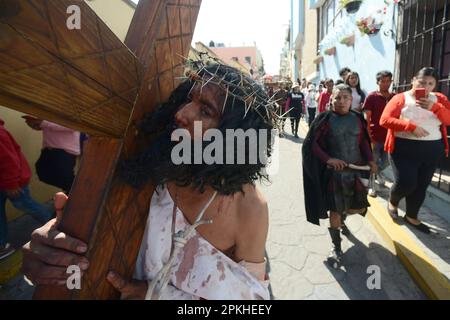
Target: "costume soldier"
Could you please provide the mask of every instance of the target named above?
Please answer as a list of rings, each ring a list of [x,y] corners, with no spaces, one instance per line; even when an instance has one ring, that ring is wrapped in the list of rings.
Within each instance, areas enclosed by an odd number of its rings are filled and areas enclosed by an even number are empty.
[[[369,172],[347,168],[342,171],[335,171],[326,166],[329,159],[339,159],[350,165],[364,166],[373,161],[373,157],[364,119],[359,115],[351,111],[345,114],[340,114],[333,111],[328,111],[319,115],[317,119],[313,124],[305,140],[303,148],[303,160],[305,203],[308,222],[319,225],[321,219],[328,219],[328,211],[338,213],[343,223],[347,214],[358,214],[365,215],[369,206],[367,199],[367,191],[364,181],[369,177]],[[341,261],[342,251],[341,244],[340,229],[331,227],[329,229],[333,246],[328,261],[333,267],[338,267]],[[346,235],[350,234],[348,228],[342,223],[342,232]]]

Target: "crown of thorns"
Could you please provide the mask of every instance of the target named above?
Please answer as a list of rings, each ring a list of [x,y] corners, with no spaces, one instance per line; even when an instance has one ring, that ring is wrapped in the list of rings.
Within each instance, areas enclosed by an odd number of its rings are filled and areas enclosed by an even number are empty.
[[[280,117],[277,114],[278,105],[274,99],[275,95],[269,98],[262,87],[255,81],[237,69],[221,63],[215,58],[210,56],[206,53],[200,53],[200,55],[207,55],[207,59],[214,62],[208,64],[201,60],[186,59],[186,78],[200,85],[202,90],[207,84],[215,84],[224,90],[226,95],[222,110],[222,113],[224,113],[226,105],[229,99],[233,99],[232,105],[234,108],[236,99],[241,101],[245,108],[244,119],[250,110],[255,112],[267,123],[273,126],[277,126]]]

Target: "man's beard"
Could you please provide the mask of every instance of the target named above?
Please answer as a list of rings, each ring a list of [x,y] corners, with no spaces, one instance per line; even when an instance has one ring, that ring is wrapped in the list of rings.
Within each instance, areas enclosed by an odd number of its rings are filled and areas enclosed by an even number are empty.
[[[120,167],[120,175],[126,183],[136,188],[140,188],[149,182],[155,186],[164,186],[169,182],[173,182],[182,187],[192,187],[200,192],[204,192],[206,187],[210,187],[222,194],[227,195],[231,195],[238,192],[243,192],[243,185],[252,183],[265,176],[259,171],[265,166],[258,162],[258,164],[251,164],[246,161],[245,164],[237,164],[237,150],[235,150],[235,158],[233,164],[222,164],[214,162],[213,164],[207,164],[202,156],[200,164],[196,164],[195,153],[196,153],[194,140],[190,140],[190,150],[183,149],[183,151],[190,151],[190,160],[183,157],[183,160],[188,160],[180,164],[175,164],[172,160],[172,151],[180,142],[171,140],[173,132],[177,129],[175,124],[171,123],[158,133],[151,143],[134,157],[128,160],[122,160]],[[226,163],[227,148],[224,145],[223,152],[219,152],[218,157],[223,159],[222,163]],[[201,149],[202,151],[213,141],[203,141]],[[245,150],[249,150],[249,142],[247,142]],[[179,155],[175,153],[175,157]]]
[[[127,183],[136,188],[139,188],[150,182],[157,186],[165,184],[169,182],[175,182],[181,186],[187,186],[192,185],[197,175],[210,171],[205,164],[194,164],[194,142],[191,143],[191,161],[186,164],[175,164],[172,160],[172,150],[179,142],[171,140],[172,134],[178,127],[174,124],[167,126],[165,130],[159,133],[147,147],[129,160],[122,160],[120,167],[120,175]]]

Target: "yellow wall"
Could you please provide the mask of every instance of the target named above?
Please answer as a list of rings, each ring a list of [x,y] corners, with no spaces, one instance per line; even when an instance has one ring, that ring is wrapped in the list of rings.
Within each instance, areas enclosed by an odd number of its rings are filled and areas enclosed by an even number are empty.
[[[316,9],[309,9],[309,2],[305,2],[305,35],[303,51],[303,69],[304,73],[303,75],[306,79],[317,71],[317,65],[312,62],[317,57],[317,30],[318,30]]]
[[[89,0],[91,1],[86,1],[96,13],[108,26],[122,41],[124,41],[133,16],[135,9],[130,3],[132,1],[122,0]]]
[[[33,176],[30,185],[30,189],[33,197],[40,202],[44,202],[50,200],[55,192],[59,191],[58,189],[47,185],[39,181],[35,173],[34,165],[39,157],[42,144],[42,133],[38,131],[33,130],[27,126],[21,117],[23,114],[0,106],[0,116],[5,122],[5,127],[14,137],[20,146],[33,171]],[[122,41],[124,40],[134,13],[134,8],[125,0],[94,0],[90,1],[86,1],[108,26]],[[7,214],[10,219],[18,216],[20,213],[16,210],[8,203],[7,208]]]

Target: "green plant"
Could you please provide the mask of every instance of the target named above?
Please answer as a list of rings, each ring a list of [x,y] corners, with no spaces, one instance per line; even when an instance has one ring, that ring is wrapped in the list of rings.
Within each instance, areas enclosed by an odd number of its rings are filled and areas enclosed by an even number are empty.
[[[340,0],[340,3],[339,1],[341,9],[346,7],[349,3],[356,2],[363,2],[363,0]]]

